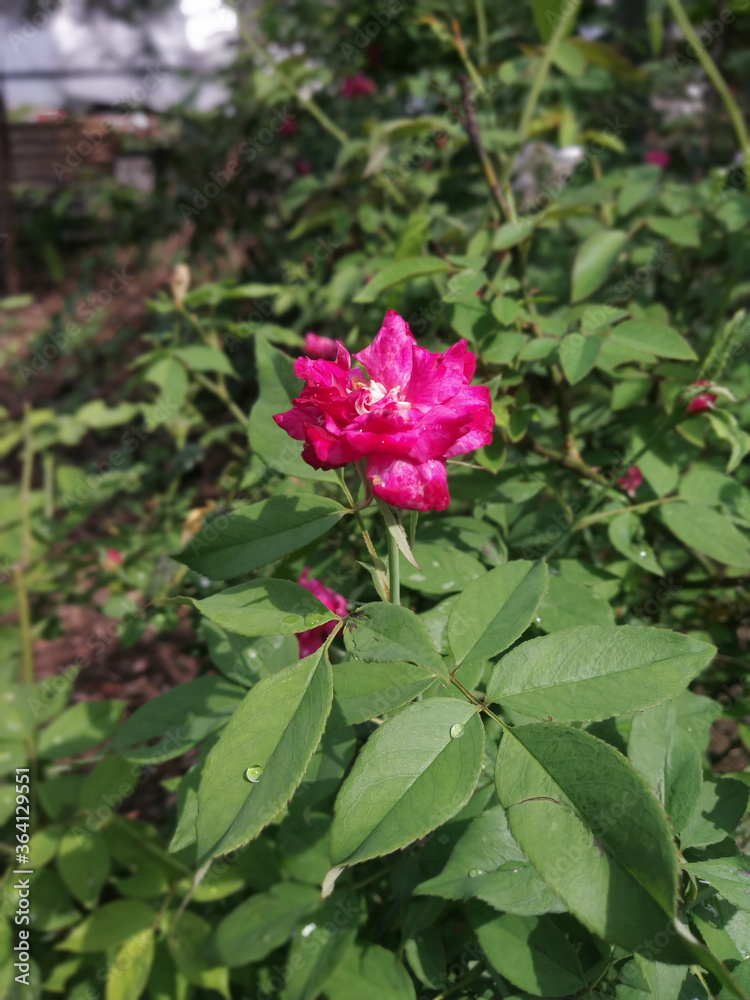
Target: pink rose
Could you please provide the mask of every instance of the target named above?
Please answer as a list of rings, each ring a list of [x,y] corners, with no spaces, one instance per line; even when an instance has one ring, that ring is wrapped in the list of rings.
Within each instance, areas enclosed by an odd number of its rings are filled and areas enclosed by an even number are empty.
[[[376,89],[376,83],[360,72],[355,75],[345,77],[342,82],[340,92],[343,97],[350,98],[354,98],[360,95],[367,95],[373,93]]]
[[[280,130],[280,134],[285,135],[290,135],[295,134],[298,130],[298,125],[293,115],[287,115],[283,121]]]
[[[491,443],[494,420],[489,389],[471,384],[477,361],[463,339],[444,353],[433,353],[417,344],[405,320],[391,309],[373,344],[354,356],[368,369],[352,368],[349,352],[339,343],[335,362],[301,357],[295,363],[296,374],[307,382],[290,411],[273,417],[294,439],[304,441],[302,456],[313,468],[331,469],[367,458],[366,472],[376,496],[397,507],[424,511],[445,509],[450,501],[445,460]]]
[[[306,567],[297,582],[309,591],[331,611],[341,617],[345,616],[348,611],[347,599],[316,579],[308,577],[309,567]],[[321,647],[335,627],[336,622],[329,622],[297,635],[299,646],[300,657],[302,658],[311,654]]]
[[[711,393],[701,393],[691,400],[687,408],[687,413],[694,413],[706,410],[712,410],[716,408],[715,405],[718,396]],[[698,386],[706,386],[712,384],[707,380],[700,380],[693,385]]]
[[[663,150],[654,149],[656,150],[650,150],[645,154],[644,161],[646,164],[656,165],[662,169],[666,169],[669,165],[671,158],[669,153]]]
[[[637,490],[643,483],[643,476],[638,466],[636,465],[630,467],[625,474],[617,479],[617,484],[630,498],[634,498]]]
[[[313,332],[309,332],[305,335],[304,348],[305,353],[309,358],[318,359],[333,360],[337,357],[338,347],[336,341],[328,337],[318,335]]]

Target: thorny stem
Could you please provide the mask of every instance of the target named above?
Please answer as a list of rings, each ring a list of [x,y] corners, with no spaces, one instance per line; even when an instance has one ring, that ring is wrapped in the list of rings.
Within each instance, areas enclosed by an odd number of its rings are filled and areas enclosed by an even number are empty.
[[[733,126],[739,143],[745,169],[746,188],[750,191],[750,141],[742,114],[721,73],[711,58],[696,32],[680,0],[667,0],[667,3],[684,35],[686,40],[691,46],[704,71],[714,85],[722,100]]]
[[[562,6],[560,19],[545,49],[541,64],[525,103],[519,127],[521,143],[527,139],[530,127],[539,97],[545,83],[551,65],[558,48],[568,31],[570,25],[576,15],[583,0],[571,0]]]
[[[626,506],[612,510],[589,515],[578,520],[573,527],[573,531],[578,531],[590,525],[617,515],[623,513],[649,509],[653,507],[683,499],[681,497],[674,496],[661,498],[654,500]]]
[[[519,442],[519,447],[534,453],[579,474],[584,478],[589,479],[604,487],[608,485],[606,478],[601,475],[587,464],[582,458],[567,454],[562,454],[528,437]]]
[[[248,427],[249,419],[247,416],[231,398],[228,391],[225,386],[213,382],[200,372],[193,371],[194,376],[198,382],[224,402],[229,410],[244,427]]]
[[[465,129],[472,143],[483,170],[488,187],[499,212],[501,218],[510,219],[510,210],[491,162],[483,146],[476,120],[474,106],[470,91],[469,81],[466,76],[460,76],[464,107],[466,112]]]

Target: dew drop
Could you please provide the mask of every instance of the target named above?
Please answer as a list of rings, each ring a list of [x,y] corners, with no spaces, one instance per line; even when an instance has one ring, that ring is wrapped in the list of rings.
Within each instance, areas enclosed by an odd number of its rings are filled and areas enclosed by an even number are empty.
[[[455,586],[455,580],[447,581],[441,585],[441,590],[449,590]]]
[[[541,623],[541,617],[536,617],[536,622]]]
[[[304,938],[308,937],[316,928],[317,925],[313,922],[311,922],[304,926],[300,932],[301,936]]]
[[[647,552],[645,550],[641,550],[639,553],[639,557],[644,558],[647,556]]]
[[[252,783],[257,783],[260,779],[263,773],[264,768],[260,765],[254,765],[247,768],[244,776]]]
[[[282,618],[282,622],[290,624],[295,623],[299,620],[300,616],[296,615],[287,615]]]
[[[484,870],[480,868],[472,868],[468,873],[468,877],[472,878],[480,876],[486,874]]]
[[[304,620],[304,624],[309,628],[313,628],[319,625],[323,620],[323,616],[319,614],[312,613],[305,616]]]
[[[455,723],[450,729],[450,738],[455,739],[459,738],[463,735],[465,731],[465,727],[463,723]]]

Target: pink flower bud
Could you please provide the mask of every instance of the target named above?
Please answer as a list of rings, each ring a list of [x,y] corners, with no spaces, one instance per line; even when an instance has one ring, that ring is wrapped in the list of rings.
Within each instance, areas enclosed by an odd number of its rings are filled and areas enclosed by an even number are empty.
[[[643,476],[638,466],[634,465],[629,468],[625,474],[617,479],[617,484],[631,499],[634,498],[637,490],[643,484]]]
[[[309,332],[305,335],[304,348],[305,355],[314,359],[319,359],[332,360],[336,358],[338,350],[336,341],[328,337],[318,335],[313,332]]]
[[[645,163],[658,166],[662,169],[666,169],[669,165],[671,160],[670,154],[663,150],[654,149],[646,152],[644,159]]]
[[[305,568],[298,581],[299,584],[309,591],[331,611],[341,617],[347,615],[348,607],[346,598],[332,589],[326,586],[320,581],[314,578],[309,578],[309,566]],[[301,658],[310,655],[322,646],[335,627],[336,622],[329,622],[297,635],[300,655]]]

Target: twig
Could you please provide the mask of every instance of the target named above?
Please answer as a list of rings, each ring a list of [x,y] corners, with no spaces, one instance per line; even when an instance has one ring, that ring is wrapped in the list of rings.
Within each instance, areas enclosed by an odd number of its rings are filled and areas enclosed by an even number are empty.
[[[473,101],[471,95],[468,77],[461,75],[460,80],[466,117],[464,126],[476,152],[484,173],[490,192],[502,218],[508,220],[511,216],[510,210],[490,160],[483,146],[477,125]]]
[[[530,451],[559,465],[577,473],[581,476],[603,486],[609,486],[608,480],[591,467],[579,457],[568,454],[561,454],[527,436],[517,445],[525,450]]]

